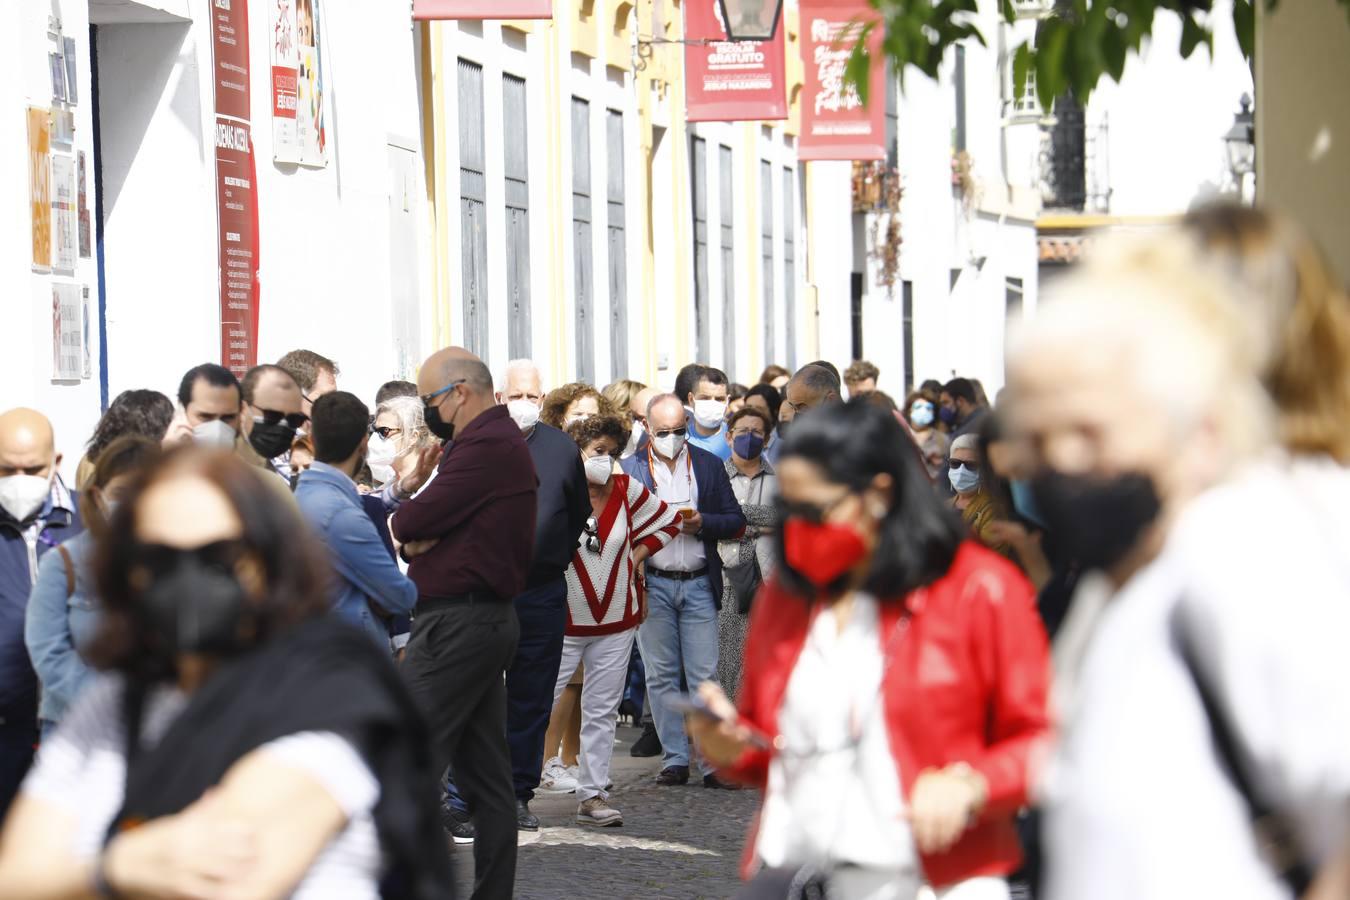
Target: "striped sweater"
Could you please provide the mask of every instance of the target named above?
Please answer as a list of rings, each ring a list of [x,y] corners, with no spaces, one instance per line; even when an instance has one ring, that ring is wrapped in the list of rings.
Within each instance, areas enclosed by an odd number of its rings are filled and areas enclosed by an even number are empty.
[[[633,548],[644,546],[654,553],[677,536],[679,527],[677,511],[669,507],[641,484],[625,475],[616,474],[613,478],[611,495],[603,511],[597,517],[601,547],[598,553],[587,549],[584,536],[566,573],[568,592],[568,635],[579,637],[618,633],[638,626],[638,596],[632,556]]]

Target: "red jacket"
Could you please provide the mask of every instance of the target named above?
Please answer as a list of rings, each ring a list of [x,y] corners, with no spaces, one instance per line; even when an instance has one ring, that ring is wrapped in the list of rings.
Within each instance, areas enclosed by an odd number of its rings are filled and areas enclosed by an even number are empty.
[[[946,853],[920,856],[928,882],[940,888],[971,877],[1008,875],[1018,867],[1022,855],[1012,818],[1026,800],[1030,769],[1049,737],[1047,706],[1050,671],[1048,643],[1029,584],[1009,562],[968,540],[961,546],[946,576],[909,596],[904,603],[883,601],[880,610],[881,640],[886,656],[882,690],[889,742],[906,796],[922,771],[964,761],[988,781],[988,800],[979,821]],[[775,736],[777,716],[810,625],[811,610],[807,603],[775,583],[766,586],[755,601],[744,651],[743,678],[737,706],[744,723]],[[773,751],[749,750],[725,775],[764,789]],[[747,877],[752,870],[756,825],[747,844],[743,867]],[[902,622],[905,606],[912,612],[908,623]]]

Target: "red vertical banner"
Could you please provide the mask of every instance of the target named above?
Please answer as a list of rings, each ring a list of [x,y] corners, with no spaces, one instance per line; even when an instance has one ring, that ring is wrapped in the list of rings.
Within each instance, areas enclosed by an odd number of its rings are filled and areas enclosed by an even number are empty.
[[[414,20],[462,19],[469,20],[498,19],[552,19],[552,0],[413,0],[413,16]]]
[[[689,41],[707,40],[711,43],[690,43],[685,46],[686,114],[687,121],[746,121],[786,119],[788,115],[785,66],[785,27],[781,21],[773,40],[728,42],[718,0],[685,0],[685,39]]]
[[[804,66],[804,83],[801,107],[802,119],[798,148],[800,160],[873,160],[886,158],[885,135],[885,90],[888,65],[881,52],[882,28],[876,13],[865,0],[800,0],[801,42]],[[868,21],[877,23],[868,40],[873,59],[868,101],[865,106],[856,89],[845,81],[845,68],[850,55]]]
[[[250,121],[250,74],[247,0],[211,0],[214,68],[215,146],[217,184],[219,284],[222,364],[240,376],[256,364],[259,299],[259,246],[256,171]]]

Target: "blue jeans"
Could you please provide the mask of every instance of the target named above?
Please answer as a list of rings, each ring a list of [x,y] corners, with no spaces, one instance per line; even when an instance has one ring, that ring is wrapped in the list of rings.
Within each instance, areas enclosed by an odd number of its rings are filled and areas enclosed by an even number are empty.
[[[705,681],[715,680],[718,660],[718,637],[717,606],[707,575],[682,582],[649,573],[646,580],[649,616],[639,629],[638,640],[646,672],[647,687],[653,719],[664,750],[663,767],[690,766],[690,752],[682,714],[670,708],[670,703],[680,692],[682,674],[691,692]],[[701,759],[698,766],[704,774],[712,774],[713,768]]]

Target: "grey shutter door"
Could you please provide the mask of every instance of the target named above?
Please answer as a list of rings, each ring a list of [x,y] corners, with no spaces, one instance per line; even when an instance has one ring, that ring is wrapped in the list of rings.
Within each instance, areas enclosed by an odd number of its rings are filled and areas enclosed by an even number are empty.
[[[737,336],[736,331],[736,309],[734,241],[733,153],[730,147],[724,145],[719,147],[720,250],[722,265],[722,282],[721,287],[723,308],[724,366],[729,377],[735,382]]]
[[[791,370],[796,371],[796,312],[795,308],[796,266],[796,230],[795,226],[797,209],[796,198],[796,175],[791,167],[783,167],[784,239],[784,312],[786,343],[786,366]]]
[[[579,382],[594,384],[593,264],[591,193],[590,117],[588,101],[574,97],[572,101],[573,198],[574,278],[576,320],[576,371]]]
[[[760,180],[762,206],[761,225],[762,276],[763,282],[764,360],[771,361],[776,360],[776,335],[775,320],[773,248],[774,226],[774,215],[772,165],[766,161],[761,161]]]
[[[694,137],[692,145],[692,177],[691,194],[694,222],[694,252],[695,280],[694,284],[695,336],[698,362],[706,363],[710,361],[709,269],[707,223],[707,146],[704,138]]]
[[[529,358],[532,351],[530,276],[530,246],[528,196],[528,146],[527,135],[528,107],[525,79],[506,74],[503,79],[504,145],[505,152],[506,236],[508,311],[508,352],[511,359]]]
[[[462,280],[464,313],[465,348],[485,360],[488,351],[487,270],[487,251],[483,76],[481,65],[461,59],[458,63],[459,134],[460,139]]]
[[[610,313],[610,336],[612,375],[613,380],[628,377],[626,241],[626,193],[624,159],[624,118],[620,111],[608,110],[606,122],[607,135],[608,262]]]

